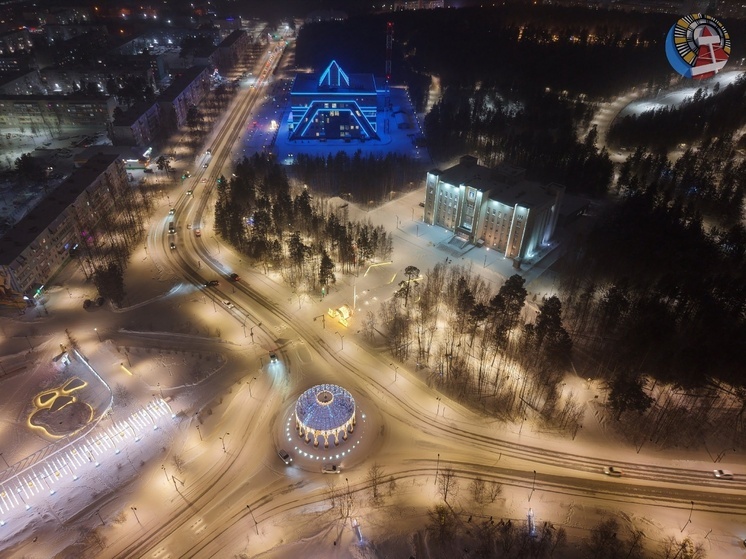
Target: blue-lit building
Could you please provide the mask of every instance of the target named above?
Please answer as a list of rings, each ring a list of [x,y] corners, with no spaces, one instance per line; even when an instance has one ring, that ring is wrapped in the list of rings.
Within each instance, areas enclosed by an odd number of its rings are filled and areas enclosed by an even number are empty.
[[[378,86],[373,74],[346,74],[336,61],[332,61],[323,72],[311,74],[297,74],[290,92],[291,111],[288,120],[289,140],[379,140],[377,125],[377,112],[383,110],[385,95],[385,85]]]

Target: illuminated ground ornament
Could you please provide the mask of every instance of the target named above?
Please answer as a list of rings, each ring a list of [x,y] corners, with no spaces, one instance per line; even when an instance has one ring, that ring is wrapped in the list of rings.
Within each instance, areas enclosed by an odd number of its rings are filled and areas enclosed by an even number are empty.
[[[348,391],[336,385],[328,384],[321,384],[313,387],[304,392],[296,401],[295,416],[296,428],[300,436],[308,443],[313,439],[313,446],[318,447],[320,438],[324,440],[324,448],[328,448],[332,438],[335,446],[340,444],[340,435],[343,440],[347,440],[348,434],[353,432],[356,421],[356,411],[355,400]]]

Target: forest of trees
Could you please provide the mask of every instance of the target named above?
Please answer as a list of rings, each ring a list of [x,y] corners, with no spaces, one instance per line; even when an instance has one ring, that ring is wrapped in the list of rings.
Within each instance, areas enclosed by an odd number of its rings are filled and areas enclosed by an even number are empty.
[[[313,191],[330,196],[341,196],[360,205],[365,205],[389,199],[392,190],[397,192],[419,186],[426,172],[425,166],[421,163],[396,153],[389,153],[382,157],[372,154],[365,156],[358,149],[351,158],[345,151],[340,151],[335,155],[313,157],[305,154],[299,154],[289,171],[298,182],[314,186]]]
[[[215,211],[215,226],[218,233],[239,251],[262,264],[282,271],[285,278],[291,286],[315,289],[335,283],[334,268],[346,273],[353,272],[373,259],[389,260],[393,251],[391,236],[381,227],[369,223],[348,221],[345,209],[333,208],[324,201],[314,201],[307,188],[293,196],[285,170],[274,161],[256,154],[251,159],[245,158],[236,166],[233,177],[229,180],[222,177],[217,181],[218,195]]]
[[[615,121],[610,128],[608,138],[610,144],[621,146],[642,146],[669,150],[681,143],[690,144],[704,140],[719,138],[729,138],[746,124],[746,77],[741,76],[737,81],[721,89],[716,85],[711,93],[701,88],[690,98],[677,107],[665,107],[637,114],[631,114]]]
[[[506,99],[498,90],[482,88],[474,90],[447,88],[443,97],[426,116],[424,125],[429,148],[434,159],[443,160],[465,153],[476,153],[488,167],[504,161],[527,169],[527,178],[547,182],[558,182],[566,185],[568,191],[593,196],[604,196],[611,184],[613,167],[606,151],[597,149],[595,128],[582,142],[578,140],[576,130],[579,125],[588,123],[592,114],[590,106],[578,101],[569,100],[552,93],[541,92],[522,101]]]

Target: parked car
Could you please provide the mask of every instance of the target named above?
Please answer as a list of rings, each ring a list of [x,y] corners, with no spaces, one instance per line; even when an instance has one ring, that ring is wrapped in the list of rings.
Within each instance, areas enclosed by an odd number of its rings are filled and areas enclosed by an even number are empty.
[[[86,309],[87,309],[93,305],[93,301],[89,299],[85,299],[83,303],[83,308]]]
[[[322,468],[322,473],[336,474],[340,474],[341,470],[337,465],[333,464],[325,464]]]
[[[105,303],[105,298],[100,296],[96,299],[96,305],[100,307],[101,306]]]
[[[236,273],[231,273],[230,276],[229,276],[232,281],[238,281],[240,280],[240,276]]]
[[[291,461],[292,463],[292,458],[285,450],[281,449],[278,452],[279,457],[281,458],[286,465],[290,464]]]
[[[732,471],[727,470],[715,469],[717,470],[713,470],[714,477],[720,479],[733,479],[734,476]]]
[[[616,467],[612,466],[606,466],[603,470],[606,475],[614,477],[621,477],[623,474],[622,470]]]
[[[201,237],[201,229],[199,228],[195,228],[194,231],[195,236],[197,237]]]
[[[206,287],[217,286],[219,285],[219,281],[217,280],[209,280],[205,285]]]
[[[145,168],[144,171],[144,173],[151,173],[155,172],[153,170],[149,168]]]

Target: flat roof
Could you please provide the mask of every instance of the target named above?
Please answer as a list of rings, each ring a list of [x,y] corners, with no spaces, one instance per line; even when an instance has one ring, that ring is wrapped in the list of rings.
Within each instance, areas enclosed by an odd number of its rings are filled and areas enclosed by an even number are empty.
[[[554,199],[554,195],[549,192],[545,186],[532,181],[520,180],[513,184],[506,183],[496,178],[496,175],[501,174],[514,177],[523,173],[523,169],[510,165],[500,165],[495,170],[476,163],[472,157],[465,162],[461,162],[443,171],[434,170],[430,172],[439,175],[440,181],[456,186],[465,185],[475,188],[487,194],[490,199],[503,204],[511,206],[518,205],[531,208],[540,206]]]
[[[206,65],[195,65],[183,71],[183,73],[175,78],[171,84],[157,99],[157,101],[165,101],[170,102],[176,99],[207,67]]]
[[[246,32],[238,28],[228,35],[218,46],[218,48],[225,48],[229,47],[233,44],[243,35],[247,35]]]
[[[121,156],[101,153],[93,157],[82,167],[76,170],[23,218],[10,229],[0,240],[0,264],[9,265],[42,233],[51,226],[58,217],[102,174]]]

